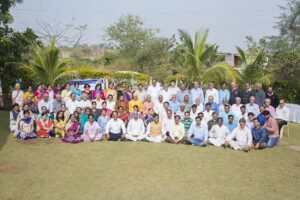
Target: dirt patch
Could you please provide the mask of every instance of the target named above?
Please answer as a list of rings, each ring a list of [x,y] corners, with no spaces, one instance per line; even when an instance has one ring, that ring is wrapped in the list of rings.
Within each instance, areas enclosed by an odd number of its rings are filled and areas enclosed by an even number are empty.
[[[0,175],[1,173],[6,174],[17,174],[22,172],[23,170],[24,172],[24,168],[20,166],[9,165],[9,163],[0,162]]]
[[[300,152],[300,146],[288,146],[290,149]]]
[[[289,144],[288,142],[280,141],[279,144],[281,146],[285,146]]]
[[[55,138],[38,138],[34,139],[24,140],[19,140],[17,141],[21,144],[34,146],[45,145],[49,145],[54,143]]]

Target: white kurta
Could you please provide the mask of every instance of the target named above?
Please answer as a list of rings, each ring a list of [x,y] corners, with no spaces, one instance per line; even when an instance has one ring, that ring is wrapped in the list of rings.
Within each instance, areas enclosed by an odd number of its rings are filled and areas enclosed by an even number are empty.
[[[172,139],[175,140],[175,138],[179,140],[182,140],[185,134],[185,129],[183,123],[179,122],[179,124],[176,124],[174,121],[171,125],[169,134]]]
[[[127,129],[127,134],[125,136],[126,139],[134,141],[141,140],[145,138],[145,127],[143,121],[140,119],[134,120],[136,119],[131,119],[128,124]]]
[[[226,139],[232,148],[236,150],[241,150],[244,148],[248,145],[250,146],[252,143],[252,136],[251,131],[248,127],[244,127],[243,129],[240,127],[238,127],[234,129],[230,135],[228,135]]]
[[[205,122],[206,123],[214,118],[212,116],[213,111],[211,110],[208,112],[206,109],[203,113],[204,115],[203,119]]]
[[[81,100],[79,103],[79,106],[83,109],[87,108],[91,108],[92,106],[91,101],[89,100],[83,101],[85,100]]]
[[[240,108],[242,105],[243,104],[237,105],[238,104],[233,104],[231,107],[231,113],[232,111],[235,115],[236,116],[239,118],[242,114]]]
[[[222,146],[225,142],[226,137],[230,134],[230,132],[227,127],[223,125],[221,126],[220,126],[217,124],[213,126],[209,132],[209,142],[215,146],[219,146],[218,147]]]
[[[213,96],[214,102],[218,104],[219,104],[219,94],[218,90],[217,90],[214,88],[210,89],[207,89],[205,95],[205,103],[209,102],[208,101],[209,96]]]

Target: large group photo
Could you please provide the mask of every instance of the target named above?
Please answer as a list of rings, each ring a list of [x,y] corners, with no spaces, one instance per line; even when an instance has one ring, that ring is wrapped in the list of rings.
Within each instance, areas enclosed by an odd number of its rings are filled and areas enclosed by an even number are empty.
[[[300,28],[300,0],[256,0],[244,2],[235,0],[189,1],[119,1],[76,0],[71,3],[65,0],[42,1],[28,0],[2,0],[0,6],[0,200],[97,199],[150,199],[279,199],[299,199],[300,171]]]

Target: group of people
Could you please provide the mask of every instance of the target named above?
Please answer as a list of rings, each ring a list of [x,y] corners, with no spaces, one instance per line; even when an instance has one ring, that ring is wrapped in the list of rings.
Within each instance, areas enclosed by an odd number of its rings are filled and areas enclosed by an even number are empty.
[[[273,88],[269,86],[266,93],[258,82],[254,87],[249,83],[245,83],[241,91],[237,83],[231,83],[230,90],[225,82],[221,84],[218,91],[213,82],[207,83],[207,90],[203,91],[203,86],[196,81],[189,87],[178,78],[162,85],[152,78],[149,84],[139,84],[134,88],[125,82],[117,84],[106,79],[104,84],[97,84],[93,91],[86,83],[81,91],[78,84],[71,85],[67,83],[62,89],[59,84],[54,88],[50,85],[46,86],[39,84],[34,92],[32,86],[28,86],[26,92],[21,91],[19,82],[15,85],[15,89],[12,93],[12,110],[10,114],[10,129],[17,138],[24,140],[39,137],[58,137],[64,142],[73,143],[99,141],[105,139],[111,141],[128,140],[132,141],[165,142],[177,144],[189,144],[197,146],[205,146],[209,144],[220,147],[230,147],[236,150],[248,151],[254,149],[270,148],[275,146],[279,139],[279,131],[283,125],[287,124],[289,120],[289,110],[285,105],[285,101],[273,93]]]

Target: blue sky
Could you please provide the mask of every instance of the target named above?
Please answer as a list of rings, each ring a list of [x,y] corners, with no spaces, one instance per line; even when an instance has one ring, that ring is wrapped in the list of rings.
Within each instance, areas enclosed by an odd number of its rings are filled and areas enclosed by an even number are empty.
[[[177,35],[177,29],[185,29],[192,33],[198,30],[203,30],[208,28],[210,30],[208,40],[211,43],[216,43],[220,46],[220,50],[226,52],[235,52],[235,45],[245,47],[245,36],[250,35],[257,39],[266,36],[277,34],[276,30],[273,27],[280,12],[278,5],[284,5],[285,0],[198,0],[108,0],[24,0],[24,2],[11,10],[15,20],[13,27],[19,30],[23,30],[28,27],[38,30],[37,20],[51,24],[53,24],[58,21],[67,24],[74,18],[74,23],[80,25],[87,24],[88,26],[84,36],[84,43],[97,44],[103,42],[104,28],[116,21],[121,16],[127,14],[135,14],[141,17],[148,26],[161,29],[159,35],[170,37],[175,33]]]

